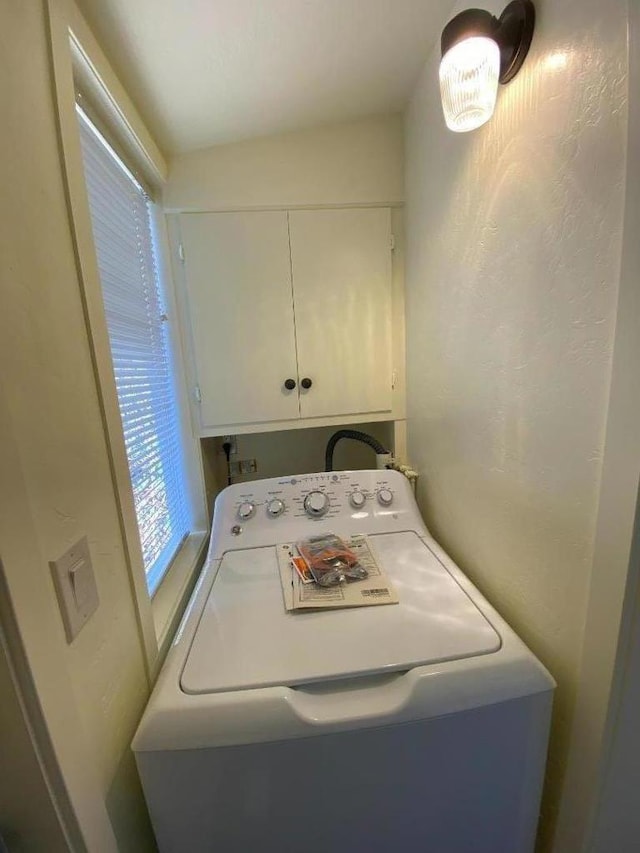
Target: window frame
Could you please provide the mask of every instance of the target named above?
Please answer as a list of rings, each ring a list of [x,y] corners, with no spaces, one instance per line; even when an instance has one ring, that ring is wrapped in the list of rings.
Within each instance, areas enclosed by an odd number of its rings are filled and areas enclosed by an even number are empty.
[[[156,201],[151,207],[156,240],[158,270],[170,320],[169,335],[176,376],[177,402],[187,470],[187,477],[195,526],[184,542],[151,599],[148,593],[120,414],[111,361],[111,354],[86,189],[76,106],[76,89],[89,93],[92,109],[99,114],[102,129],[109,127],[109,143],[115,138],[117,151],[155,199],[160,195],[168,171],[164,159],[74,4],[48,0],[53,74],[61,152],[65,171],[66,191],[88,335],[104,423],[116,499],[120,517],[124,547],[150,682],[155,677],[204,559],[209,527],[200,444],[192,428],[184,370],[185,349],[180,329],[174,282],[169,261],[166,223]]]

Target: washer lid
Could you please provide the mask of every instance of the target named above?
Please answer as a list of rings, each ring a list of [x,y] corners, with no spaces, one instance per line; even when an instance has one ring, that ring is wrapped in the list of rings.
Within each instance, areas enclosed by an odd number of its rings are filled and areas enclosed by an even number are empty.
[[[287,613],[284,607],[275,546],[226,552],[204,609],[181,678],[181,687],[186,693],[199,694],[333,680],[340,678],[410,669],[416,666],[497,652],[501,644],[499,635],[419,536],[411,531],[369,537],[373,550],[396,588],[400,604],[328,611]]]

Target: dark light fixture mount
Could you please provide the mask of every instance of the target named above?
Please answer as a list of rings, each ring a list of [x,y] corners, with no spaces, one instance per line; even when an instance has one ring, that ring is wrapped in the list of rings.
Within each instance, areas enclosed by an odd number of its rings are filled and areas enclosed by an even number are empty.
[[[469,9],[460,13],[447,23],[441,35],[441,59],[440,77],[444,111],[448,126],[455,130],[468,130],[480,125],[491,116],[496,93],[489,91],[500,83],[505,84],[514,78],[522,66],[531,44],[535,23],[535,9],[532,0],[511,0],[498,19],[486,10]],[[475,124],[470,112],[463,118],[464,109],[473,109],[474,85],[477,102]]]
[[[441,53],[442,57],[453,45],[467,38],[485,36],[494,40],[498,45],[500,52],[500,69],[499,82],[504,84],[510,81],[520,70],[531,44],[535,23],[535,8],[531,0],[511,0],[498,19],[486,10],[474,9],[465,10],[449,21],[442,32],[441,41]]]

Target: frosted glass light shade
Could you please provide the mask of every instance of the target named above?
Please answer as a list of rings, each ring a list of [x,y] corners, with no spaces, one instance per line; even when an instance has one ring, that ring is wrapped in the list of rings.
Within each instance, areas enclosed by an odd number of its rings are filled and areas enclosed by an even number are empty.
[[[474,36],[458,42],[451,47],[442,58],[439,71],[442,105],[447,128],[457,132],[464,132],[472,130],[484,124],[493,114],[496,100],[500,69],[500,50],[495,40],[484,36]]]

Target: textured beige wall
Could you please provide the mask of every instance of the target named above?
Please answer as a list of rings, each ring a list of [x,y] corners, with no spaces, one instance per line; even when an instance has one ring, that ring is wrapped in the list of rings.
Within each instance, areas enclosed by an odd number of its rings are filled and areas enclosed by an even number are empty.
[[[25,491],[24,513],[29,515],[41,560],[30,563],[27,569],[11,556],[25,550],[18,527],[4,528],[3,549],[5,568],[28,649],[44,639],[36,634],[49,626],[47,666],[32,659],[36,684],[60,680],[59,700],[81,724],[72,734],[89,773],[95,776],[122,851],[143,851],[151,846],[147,820],[128,746],[149,690],[123,546],[88,341],[68,217],[56,129],[44,5],[40,2],[17,3],[3,0],[1,37],[3,126],[0,143],[3,176],[2,187],[0,350],[2,407],[7,411],[16,451],[11,460]],[[82,535],[88,536],[100,599],[99,609],[72,644],[67,646],[47,563],[56,558]],[[2,506],[13,508],[11,491],[12,477],[1,477]],[[24,594],[30,585],[38,594]]]
[[[407,116],[407,199],[408,436],[410,460],[420,473],[420,502],[430,528],[552,672],[559,681],[545,807],[549,834],[560,795],[582,646],[591,571],[610,376],[620,258],[624,187],[626,107],[626,2],[603,5],[594,0],[540,1],[532,50],[520,75],[500,91],[494,119],[474,133],[456,135],[445,130],[437,86],[438,53],[429,58],[413,95]]]
[[[404,196],[403,175],[403,123],[400,115],[378,117],[213,147],[173,158],[169,167],[169,178],[162,197],[168,210],[218,210],[276,206],[360,204],[401,202]]]

